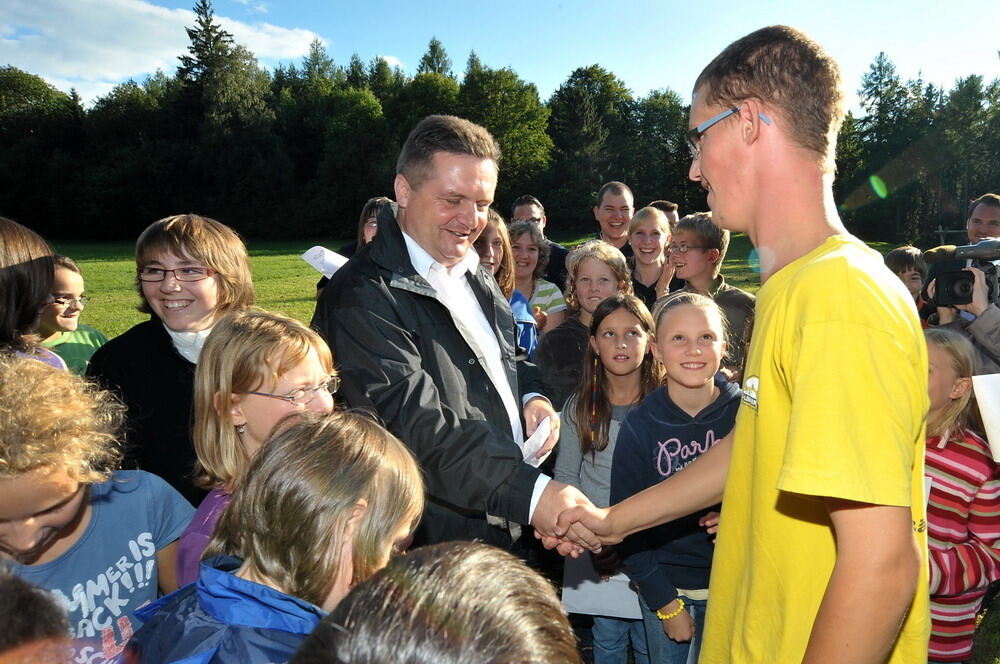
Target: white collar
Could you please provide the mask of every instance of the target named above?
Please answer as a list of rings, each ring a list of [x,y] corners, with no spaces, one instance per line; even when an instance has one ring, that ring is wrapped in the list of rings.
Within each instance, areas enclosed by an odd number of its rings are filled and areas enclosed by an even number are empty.
[[[455,279],[459,279],[467,273],[474,273],[479,264],[479,257],[474,248],[470,248],[459,262],[449,269],[437,261],[410,236],[401,230],[411,263],[417,274],[427,279],[432,269],[434,269]]]
[[[193,332],[180,332],[172,330],[164,324],[164,328],[170,337],[174,347],[180,355],[193,364],[197,364],[201,350],[212,328]]]

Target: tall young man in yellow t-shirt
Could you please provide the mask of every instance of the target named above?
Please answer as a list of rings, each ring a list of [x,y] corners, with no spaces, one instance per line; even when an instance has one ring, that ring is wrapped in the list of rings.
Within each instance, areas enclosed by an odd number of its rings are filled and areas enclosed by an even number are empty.
[[[722,442],[676,476],[606,511],[578,508],[562,514],[559,524],[581,543],[596,534],[606,543],[712,504],[724,494],[723,513],[712,573],[702,663],[908,663],[926,661],[928,628],[922,447],[927,400],[926,350],[911,297],[875,254],[847,232],[837,214],[832,191],[836,136],[844,115],[838,66],[816,43],[794,29],[780,26],[761,29],[731,44],[706,67],[696,82],[690,118],[691,179],[703,184],[717,224],[749,235],[760,257],[762,282],[734,438]]]

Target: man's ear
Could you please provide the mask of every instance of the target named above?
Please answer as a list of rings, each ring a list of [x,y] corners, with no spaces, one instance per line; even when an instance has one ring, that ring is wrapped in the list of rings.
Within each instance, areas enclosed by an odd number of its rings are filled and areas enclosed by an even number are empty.
[[[749,98],[742,101],[740,107],[741,129],[741,137],[748,143],[753,143],[759,138],[761,130],[761,125],[765,123],[761,116],[768,117],[768,114],[764,112],[763,105],[758,99],[753,98]]]
[[[408,200],[411,190],[410,184],[407,179],[403,174],[400,173],[396,175],[394,182],[394,189],[397,205],[402,208],[407,208]]]
[[[598,213],[599,211],[599,207],[594,205],[593,209],[593,213],[595,220],[599,221]]]

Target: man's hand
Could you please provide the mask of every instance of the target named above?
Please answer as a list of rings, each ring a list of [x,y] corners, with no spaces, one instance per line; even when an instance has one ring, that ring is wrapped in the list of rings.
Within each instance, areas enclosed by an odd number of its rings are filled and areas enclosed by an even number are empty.
[[[974,278],[971,302],[968,304],[962,304],[956,305],[956,308],[972,314],[978,317],[989,306],[988,291],[985,274],[982,270],[976,267],[966,267],[965,270],[972,273]]]
[[[593,505],[581,492],[571,486],[551,479],[544,489],[532,516],[531,523],[547,548],[556,548],[563,555],[571,554],[575,551],[577,556],[582,550],[576,551],[580,547],[596,551],[600,551],[601,543],[593,534],[586,533],[583,528],[577,529],[575,539],[555,537],[556,521],[562,511],[577,506],[587,506],[593,509]]]
[[[696,628],[693,618],[685,608],[680,614],[672,618],[665,620],[661,620],[663,631],[669,638],[676,642],[688,642],[692,640],[695,634]],[[660,609],[660,613],[667,615],[674,613],[680,606],[679,602],[675,599],[667,605]]]
[[[602,546],[618,543],[624,538],[615,532],[611,517],[611,508],[602,509],[589,504],[575,506],[560,513],[555,531],[558,536],[594,551],[598,550]],[[596,539],[600,546],[596,549],[589,545]]]
[[[540,450],[536,453],[535,458],[542,458],[554,448],[559,439],[560,421],[559,417],[548,400],[540,397],[535,397],[528,401],[523,411],[528,437],[533,434],[542,420],[549,416],[551,428],[549,436]]]

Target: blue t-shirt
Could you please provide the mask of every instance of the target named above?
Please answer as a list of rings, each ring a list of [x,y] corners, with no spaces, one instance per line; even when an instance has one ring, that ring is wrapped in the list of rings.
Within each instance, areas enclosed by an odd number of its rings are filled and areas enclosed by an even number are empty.
[[[11,564],[13,573],[42,588],[50,591],[68,614],[75,652],[72,661],[88,664],[101,664],[118,656],[139,625],[132,613],[138,608],[156,599],[159,594],[156,553],[177,539],[193,515],[194,509],[179,493],[158,476],[141,471],[117,471],[109,481],[91,486],[91,516],[87,527],[70,549],[51,562],[31,566]]]

